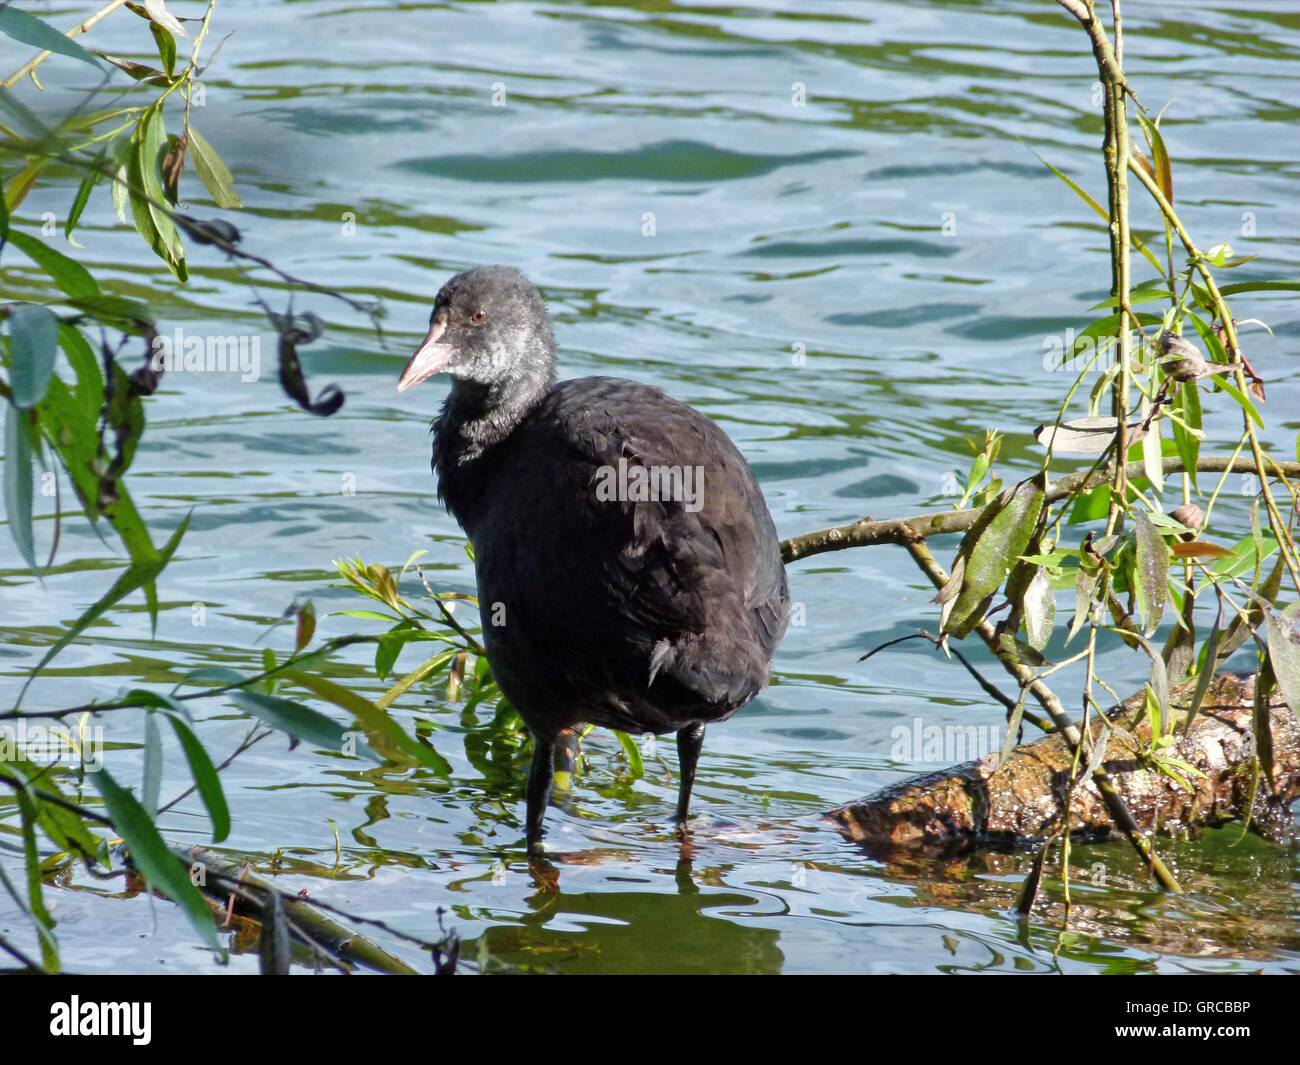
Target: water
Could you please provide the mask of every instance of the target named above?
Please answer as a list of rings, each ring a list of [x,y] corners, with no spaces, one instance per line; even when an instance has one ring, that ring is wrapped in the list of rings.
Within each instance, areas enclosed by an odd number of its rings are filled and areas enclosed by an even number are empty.
[[[446,386],[432,382],[399,397],[393,385],[442,280],[470,264],[510,262],[541,285],[555,319],[564,377],[606,372],[646,380],[715,417],[752,461],[783,537],[870,515],[901,516],[950,505],[944,475],[967,468],[963,441],[999,427],[1008,479],[1037,464],[1031,430],[1053,413],[1066,382],[1043,367],[1048,339],[1082,327],[1109,285],[1104,232],[1086,207],[1033,157],[1034,150],[1103,196],[1095,70],[1080,29],[1050,3],[428,4],[223,2],[213,30],[227,40],[193,122],[231,164],[244,205],[245,246],[290,272],[387,305],[387,348],[342,304],[298,295],[330,328],[302,357],[313,391],[337,380],[349,398],[333,419],[300,413],[276,386],[273,336],[233,271],[209,249],[191,248],[194,279],[180,290],[97,192],[81,224],[82,256],[109,290],[149,299],[164,331],[261,337],[262,375],[172,374],[148,407],[149,431],[128,481],[159,542],[193,508],[190,530],[161,583],[157,640],[136,596],[62,653],[23,705],[32,710],[173,682],[202,664],[257,670],[263,646],[286,653],[291,631],[267,628],[296,597],[314,600],[325,638],[368,627],[329,613],[365,605],[338,586],[331,560],[355,555],[396,566],[421,547],[429,577],[450,591],[474,588],[459,530],[434,499],[426,425]],[[857,663],[873,645],[936,623],[931,589],[898,548],[873,548],[811,558],[790,567],[792,593],[806,615],[778,651],[772,689],[707,739],[694,805],[700,819],[687,852],[670,831],[676,757],[663,740],[638,781],[607,732],[587,739],[590,766],[568,808],[547,816],[559,889],[538,884],[520,858],[523,764],[508,754],[484,763],[489,711],[468,717],[431,688],[403,697],[395,716],[422,729],[454,768],[450,783],[397,767],[365,768],[275,737],[239,757],[223,775],[235,822],[227,846],[279,881],[426,941],[455,928],[470,967],[577,972],[1296,971],[1297,858],[1229,828],[1165,848],[1189,895],[1160,897],[1123,844],[1078,848],[1073,930],[1062,935],[1059,884],[1027,923],[1010,912],[1028,857],[875,860],[822,824],[818,812],[939,764],[892,756],[896,726],[998,723],[1000,711],[954,666],[917,641]],[[1296,275],[1300,12],[1263,3],[1126,3],[1129,78],[1148,107],[1164,106],[1180,210],[1197,240],[1260,256],[1232,281]],[[216,967],[174,909],[73,873],[65,889],[48,892],[67,966],[84,971],[207,971]],[[79,521],[68,521],[54,572],[35,583],[0,536],[5,690],[13,693],[50,638],[105,589],[121,559]],[[1294,304],[1276,296],[1237,301],[1238,315],[1265,318],[1275,334],[1250,333],[1248,353],[1269,382],[1267,442],[1285,456],[1300,425]],[[139,779],[138,717],[109,718],[109,766],[122,781]],[[250,724],[227,705],[203,704],[203,736],[218,759],[234,749]],[[383,691],[365,648],[336,657],[328,675],[373,698]],[[97,47],[138,54],[148,39],[137,19],[120,12],[94,31]],[[192,798],[164,818],[165,835],[183,843],[209,840],[203,810]],[[65,213],[76,181],[70,175],[31,194],[20,219]],[[1116,690],[1136,690],[1146,671],[1126,650],[1108,649],[1101,666]],[[36,275],[6,253],[5,291],[21,298]],[[187,783],[183,758],[169,746],[164,800]],[[428,955],[385,931],[375,939],[420,969]],[[1231,441],[1239,419],[1220,403],[1210,445]],[[83,75],[59,59],[43,69],[51,87]],[[2,908],[0,933],[27,943],[20,919]],[[202,216],[209,206],[191,174],[182,188]],[[1223,515],[1242,528],[1246,504],[1235,498]],[[82,12],[50,8],[52,22],[69,26]],[[1134,220],[1144,236],[1155,218],[1143,203]],[[4,71],[24,58],[6,41]]]

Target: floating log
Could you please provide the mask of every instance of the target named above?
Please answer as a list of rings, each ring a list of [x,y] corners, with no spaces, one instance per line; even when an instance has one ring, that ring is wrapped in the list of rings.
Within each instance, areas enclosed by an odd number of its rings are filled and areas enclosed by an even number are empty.
[[[1061,827],[1073,758],[1062,737],[1053,735],[1016,747],[1000,768],[997,754],[897,783],[863,800],[831,810],[826,816],[852,839],[889,847],[930,846],[945,848],[1011,844],[1045,838]],[[1171,691],[1174,742],[1161,753],[1193,765],[1203,774],[1179,773],[1188,786],[1152,766],[1142,753],[1150,747],[1151,729],[1142,692],[1107,714],[1111,729],[1103,763],[1141,830],[1164,835],[1243,819],[1254,789],[1252,723],[1255,675],[1226,672],[1215,676],[1189,728],[1186,721],[1196,685],[1187,682]],[[1271,839],[1284,839],[1293,831],[1289,805],[1300,795],[1300,726],[1292,709],[1274,692],[1269,705],[1274,762],[1272,787],[1261,771],[1250,828]],[[1114,828],[1091,776],[1075,785],[1069,811],[1069,831],[1080,838],[1107,838]],[[1096,717],[1089,724],[1092,737],[1100,736],[1103,723]]]

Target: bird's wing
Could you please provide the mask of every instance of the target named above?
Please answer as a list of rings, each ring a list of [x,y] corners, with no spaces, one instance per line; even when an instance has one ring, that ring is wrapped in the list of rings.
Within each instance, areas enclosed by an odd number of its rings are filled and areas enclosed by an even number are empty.
[[[586,607],[599,599],[613,606],[614,614],[604,619],[573,617],[574,624],[608,624],[623,643],[633,642],[644,650],[648,684],[660,670],[716,701],[744,701],[766,680],[766,664],[784,631],[788,608],[788,591],[775,530],[758,485],[743,457],[721,429],[699,412],[646,385],[596,377],[562,384],[553,391],[535,424],[544,427],[544,438],[525,433],[520,442],[527,450],[551,451],[550,491],[556,519],[538,523],[542,538],[563,537],[568,543],[545,545],[554,559],[567,558],[574,569],[595,575],[599,588],[575,575],[578,601]]]

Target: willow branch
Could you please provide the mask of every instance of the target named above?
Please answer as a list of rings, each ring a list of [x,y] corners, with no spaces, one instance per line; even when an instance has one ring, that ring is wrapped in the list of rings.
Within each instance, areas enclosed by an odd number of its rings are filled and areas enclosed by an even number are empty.
[[[985,618],[974,629],[1008,673],[1040,703],[1065,741],[1079,758],[1083,758],[1081,733],[1067,713],[1055,693],[1035,675],[1033,669],[1018,660],[999,640],[995,627]],[[1091,776],[1112,821],[1125,835],[1161,885],[1170,892],[1181,893],[1181,888],[1176,879],[1152,848],[1115,787],[1104,765],[1099,765]],[[923,538],[913,536],[905,542],[906,549],[938,590],[948,583],[949,575],[931,554]]]
[[[64,33],[69,40],[86,32],[99,22],[124,4],[127,0],[110,0],[109,3]],[[51,51],[42,51],[0,84],[5,89],[10,89],[26,76],[33,73],[38,66],[51,56]]]
[[[1237,363],[1235,374],[1237,387],[1245,395],[1249,394],[1242,364],[1242,356],[1232,316],[1202,253],[1197,248],[1174,209],[1157,184],[1134,160],[1130,159],[1130,167],[1148,191],[1182,243],[1193,265],[1203,280],[1223,329],[1226,353],[1231,361]],[[1270,523],[1296,588],[1300,591],[1300,569],[1295,558],[1294,547],[1266,479],[1261,478],[1262,493]],[[1255,428],[1248,415],[1243,412],[1246,433],[1256,465],[1263,469],[1265,461]]]
[[[854,523],[832,527],[800,535],[781,542],[782,559],[788,563],[817,554],[849,548],[882,544],[905,545],[917,537],[962,533],[970,529],[983,512],[982,508],[969,508],[913,517],[876,521],[866,518]],[[1196,471],[1226,473],[1252,473],[1264,480],[1268,478],[1300,477],[1300,462],[1278,462],[1266,457],[1262,464],[1249,457],[1239,456],[1202,456],[1196,463]],[[1046,505],[1105,484],[1112,475],[1107,469],[1098,468],[1064,476],[1048,485],[1045,498]],[[1163,459],[1163,472],[1166,476],[1187,471],[1181,458],[1171,456]],[[1145,466],[1139,461],[1127,464],[1127,475],[1132,477],[1144,476]]]

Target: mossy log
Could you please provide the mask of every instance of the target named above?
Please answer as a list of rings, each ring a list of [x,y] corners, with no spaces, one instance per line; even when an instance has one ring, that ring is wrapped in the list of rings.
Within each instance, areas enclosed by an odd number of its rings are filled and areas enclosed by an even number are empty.
[[[1103,763],[1141,830],[1151,833],[1183,832],[1243,819],[1255,795],[1251,828],[1270,839],[1285,837],[1293,829],[1289,806],[1300,794],[1300,730],[1294,711],[1274,692],[1269,705],[1274,761],[1272,783],[1261,773],[1255,786],[1252,725],[1255,675],[1223,673],[1214,678],[1189,728],[1187,722],[1195,685],[1189,682],[1171,692],[1175,742],[1161,753],[1193,765],[1201,774],[1179,773],[1186,785],[1154,766],[1144,753],[1150,748],[1151,726],[1145,711],[1145,694],[1141,692],[1107,715],[1111,728]],[[1003,767],[997,754],[901,782],[860,801],[831,810],[826,816],[853,839],[882,845],[958,847],[1007,844],[1045,838],[1061,828],[1074,757],[1057,734],[1014,748]],[[1106,838],[1114,827],[1090,777],[1075,784],[1069,806],[1069,829],[1078,838]],[[1089,725],[1092,737],[1100,735],[1103,723],[1095,717]]]

